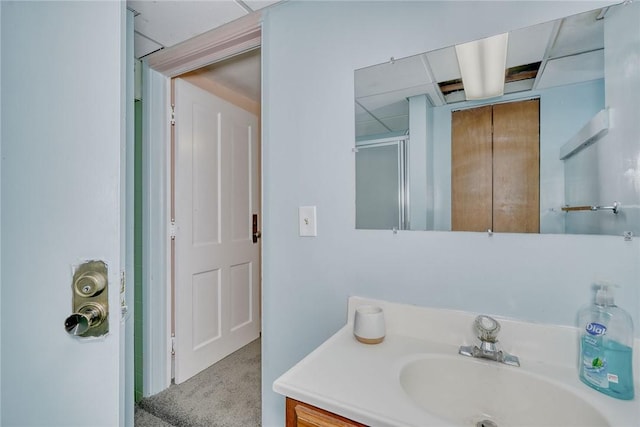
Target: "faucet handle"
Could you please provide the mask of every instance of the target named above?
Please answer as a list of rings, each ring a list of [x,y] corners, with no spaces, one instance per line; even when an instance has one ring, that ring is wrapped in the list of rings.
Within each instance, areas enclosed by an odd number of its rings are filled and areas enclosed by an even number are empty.
[[[497,336],[500,329],[500,324],[496,320],[489,316],[485,315],[480,315],[476,317],[474,322],[474,326],[478,333],[478,337],[481,341],[495,343],[497,340]]]

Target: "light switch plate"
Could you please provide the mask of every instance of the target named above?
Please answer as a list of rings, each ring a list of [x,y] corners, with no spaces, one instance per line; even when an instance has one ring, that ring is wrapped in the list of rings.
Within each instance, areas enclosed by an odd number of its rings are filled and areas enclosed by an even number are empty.
[[[299,206],[299,236],[317,236],[317,225],[316,210],[316,206]]]

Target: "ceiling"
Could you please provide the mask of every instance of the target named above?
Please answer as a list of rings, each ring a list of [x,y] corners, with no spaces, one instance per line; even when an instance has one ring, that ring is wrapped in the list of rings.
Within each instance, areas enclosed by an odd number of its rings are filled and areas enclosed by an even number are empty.
[[[446,48],[356,71],[356,132],[358,136],[407,131],[408,127],[408,97],[425,94],[434,106],[464,101],[464,92],[454,47]],[[604,77],[603,38],[603,22],[600,9],[564,19],[510,32],[507,59],[507,68],[539,63],[538,75],[505,84],[505,94],[586,81]],[[164,48],[168,48],[253,13],[259,13],[265,8],[280,2],[272,0],[127,0],[127,7],[134,12],[134,53],[136,58],[144,58]],[[257,102],[260,100],[260,50],[255,50],[200,69],[198,73]],[[446,87],[443,82],[454,83]]]
[[[136,58],[141,59],[165,48],[176,46],[180,43],[253,13],[259,12],[265,8],[279,2],[272,0],[167,0],[154,1],[145,0],[127,0],[127,8],[134,12],[134,54]],[[198,73],[257,102],[260,100],[260,52],[258,50],[237,56],[225,61],[207,66]]]
[[[279,2],[272,0],[163,0],[158,1],[142,0],[127,0],[127,8],[134,12],[134,54],[136,58],[142,58],[161,49],[174,46],[187,40],[269,6]]]
[[[604,19],[605,8],[518,30],[509,33],[506,69],[507,80],[514,80],[505,84],[505,94],[547,88],[604,78]],[[425,94],[433,107],[465,101],[465,96],[455,50],[452,46],[438,50],[357,70],[355,74],[356,120],[356,137],[363,137],[394,132],[406,132],[409,126],[409,97]]]

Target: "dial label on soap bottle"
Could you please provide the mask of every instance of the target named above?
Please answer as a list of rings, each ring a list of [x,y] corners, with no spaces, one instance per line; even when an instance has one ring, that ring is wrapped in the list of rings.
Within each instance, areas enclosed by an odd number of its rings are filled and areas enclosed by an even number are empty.
[[[596,322],[592,322],[588,324],[587,325],[585,329],[587,333],[594,336],[598,336],[606,334],[607,329],[606,326]]]

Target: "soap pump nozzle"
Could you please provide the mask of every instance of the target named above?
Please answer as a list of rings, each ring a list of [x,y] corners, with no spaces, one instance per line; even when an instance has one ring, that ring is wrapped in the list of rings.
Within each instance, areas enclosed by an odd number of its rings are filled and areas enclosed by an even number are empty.
[[[614,294],[613,289],[615,285],[605,282],[599,282],[594,285],[594,289],[596,290],[595,297],[595,304],[601,306],[615,306],[614,299]]]

